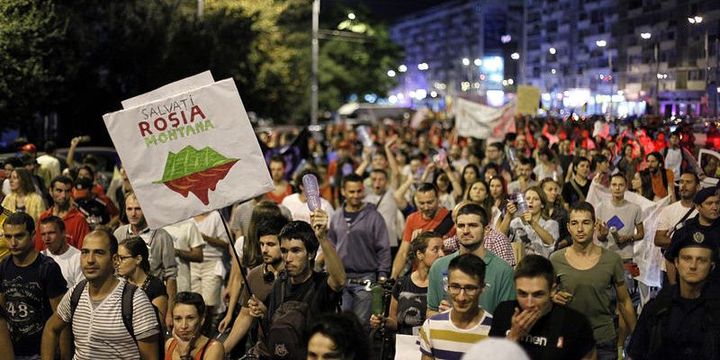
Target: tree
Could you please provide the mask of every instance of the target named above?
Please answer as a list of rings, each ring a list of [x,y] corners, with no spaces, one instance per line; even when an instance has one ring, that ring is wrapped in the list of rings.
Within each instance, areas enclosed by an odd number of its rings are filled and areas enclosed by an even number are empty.
[[[49,1],[23,0],[2,0],[0,4],[0,116],[7,125],[26,125],[37,111],[49,108],[58,103],[58,98],[54,96],[61,82],[65,80],[63,66],[52,60],[60,55],[56,45],[62,42],[66,23],[56,15],[53,3]]]

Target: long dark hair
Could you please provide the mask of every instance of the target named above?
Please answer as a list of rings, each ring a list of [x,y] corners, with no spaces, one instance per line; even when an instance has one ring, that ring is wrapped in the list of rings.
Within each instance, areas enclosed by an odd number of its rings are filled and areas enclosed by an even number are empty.
[[[308,332],[308,343],[311,337],[318,333],[330,338],[334,344],[334,350],[339,354],[341,359],[346,360],[365,360],[370,358],[370,341],[368,336],[354,313],[350,312],[344,312],[339,314],[329,313],[318,317]]]
[[[140,256],[141,258],[140,267],[146,274],[150,274],[149,254],[149,250],[146,242],[142,238],[138,237],[131,237],[121,242],[120,245],[127,249],[131,256],[135,257]]]

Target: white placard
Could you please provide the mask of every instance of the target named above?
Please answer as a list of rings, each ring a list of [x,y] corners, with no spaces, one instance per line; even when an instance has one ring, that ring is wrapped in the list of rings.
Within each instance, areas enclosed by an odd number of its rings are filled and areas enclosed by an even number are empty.
[[[105,124],[126,170],[150,228],[155,229],[189,218],[195,215],[249,199],[272,190],[273,185],[259,145],[233,80],[227,79],[139,106],[104,115]]]
[[[214,83],[214,79],[210,71],[205,71],[205,72],[170,83],[152,91],[122,101],[121,104],[123,109],[127,109],[170,97],[176,94],[194,89]]]
[[[396,345],[395,360],[421,360],[422,356],[419,347],[418,341],[419,337],[411,335],[396,334]]]
[[[458,135],[466,137],[471,137],[480,139],[497,138],[503,138],[506,133],[511,132],[515,132],[514,120],[513,116],[514,112],[514,104],[508,104],[503,107],[499,108],[492,107],[476,103],[460,98],[458,98],[455,106],[456,126]]]

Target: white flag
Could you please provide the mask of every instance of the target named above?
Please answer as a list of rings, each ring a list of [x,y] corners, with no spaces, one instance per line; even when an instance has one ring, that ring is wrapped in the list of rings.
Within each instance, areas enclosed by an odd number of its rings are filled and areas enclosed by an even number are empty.
[[[511,103],[499,108],[492,107],[476,103],[460,98],[458,98],[455,105],[455,118],[458,135],[466,137],[471,137],[480,139],[497,138],[503,138],[506,133],[515,132],[514,115],[514,104]]]

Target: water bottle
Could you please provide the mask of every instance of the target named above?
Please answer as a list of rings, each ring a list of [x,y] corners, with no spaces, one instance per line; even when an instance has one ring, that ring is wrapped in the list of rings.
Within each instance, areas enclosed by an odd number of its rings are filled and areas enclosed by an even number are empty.
[[[364,147],[369,148],[373,147],[373,142],[365,126],[358,126],[356,130],[359,138],[362,143]]]
[[[514,148],[508,148],[507,155],[509,163],[512,169],[514,169],[517,163],[517,159],[516,152]]]
[[[617,242],[619,238],[619,234],[617,229],[615,226],[611,226],[609,229],[610,234],[612,235],[614,240]]]
[[[302,180],[305,196],[307,200],[308,207],[311,212],[321,208],[321,204],[319,187],[317,179],[314,174],[307,174],[303,176]]]
[[[521,215],[528,211],[529,211],[529,207],[524,197],[524,194],[519,192],[514,194],[518,214]]]
[[[383,293],[384,293],[382,285],[378,283],[373,284],[370,291],[372,296],[371,309],[371,314],[380,315],[384,315],[384,308]]]

